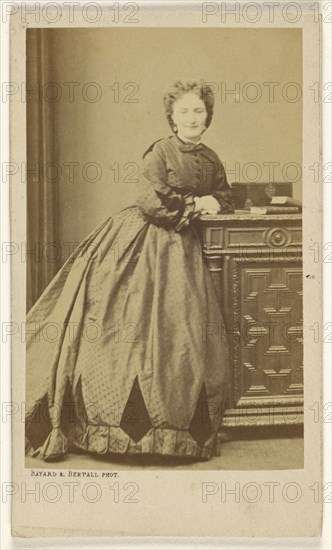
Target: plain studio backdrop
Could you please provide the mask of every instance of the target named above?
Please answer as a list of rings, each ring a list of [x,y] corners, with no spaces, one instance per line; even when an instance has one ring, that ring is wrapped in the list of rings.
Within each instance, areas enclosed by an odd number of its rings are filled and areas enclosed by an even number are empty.
[[[32,166],[37,162],[44,167],[42,177],[28,177],[28,222],[30,243],[56,241],[61,249],[54,263],[44,259],[32,268],[28,280],[28,305],[32,304],[68,256],[69,243],[78,243],[101,222],[135,201],[139,167],[143,153],[153,142],[172,133],[164,115],[163,95],[169,84],[178,79],[202,78],[213,85],[215,93],[215,107],[211,126],[203,136],[203,141],[215,150],[225,166],[229,183],[236,181],[293,181],[293,195],[301,199],[302,127],[302,29],[264,29],[114,28],[88,29],[75,29],[27,30],[27,89],[31,91],[27,111],[28,161]],[[36,96],[36,81],[40,87],[40,97]]]

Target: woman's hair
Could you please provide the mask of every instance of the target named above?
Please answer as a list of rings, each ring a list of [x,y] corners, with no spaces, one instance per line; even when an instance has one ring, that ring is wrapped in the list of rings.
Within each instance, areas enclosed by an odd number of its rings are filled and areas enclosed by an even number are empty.
[[[211,122],[213,114],[214,96],[211,86],[203,80],[182,80],[184,81],[177,80],[169,87],[164,95],[164,104],[166,117],[173,132],[174,132],[174,123],[171,116],[173,112],[173,103],[187,93],[195,93],[204,103],[207,111],[206,126],[208,128]]]

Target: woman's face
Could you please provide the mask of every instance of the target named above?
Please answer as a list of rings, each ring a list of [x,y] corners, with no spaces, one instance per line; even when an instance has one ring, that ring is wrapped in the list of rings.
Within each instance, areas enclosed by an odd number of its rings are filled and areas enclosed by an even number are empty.
[[[182,136],[193,141],[198,141],[205,128],[205,122],[207,117],[207,113],[205,105],[202,99],[200,99],[195,93],[189,92],[178,99],[173,103],[173,109],[172,118],[177,127],[178,131]]]

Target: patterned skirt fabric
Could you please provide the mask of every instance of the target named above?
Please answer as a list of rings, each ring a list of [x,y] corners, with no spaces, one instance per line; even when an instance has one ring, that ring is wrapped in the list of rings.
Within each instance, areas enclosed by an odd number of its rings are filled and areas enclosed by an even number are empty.
[[[178,232],[162,228],[147,221],[136,206],[125,209],[96,228],[78,247],[61,269],[29,313],[27,319],[26,412],[26,431],[27,453],[49,460],[57,459],[75,447],[94,453],[141,453],[208,458],[215,454],[216,438],[221,421],[227,383],[228,353],[224,324],[210,274],[204,263],[200,241],[193,226]]]

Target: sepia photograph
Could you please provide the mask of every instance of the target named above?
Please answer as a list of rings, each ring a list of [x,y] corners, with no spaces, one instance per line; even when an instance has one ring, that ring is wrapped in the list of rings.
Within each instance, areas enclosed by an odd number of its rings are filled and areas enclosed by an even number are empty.
[[[98,29],[33,29],[27,31],[27,234],[27,300],[26,429],[28,465],[63,459],[67,467],[101,468],[113,461],[119,466],[231,469],[283,469],[303,467],[302,234],[302,41],[302,29],[182,29]]]
[[[18,9],[10,16],[11,78],[2,90],[10,103],[10,163],[5,174],[10,180],[11,236],[5,252],[11,263],[11,321],[2,330],[11,343],[11,403],[3,409],[12,426],[12,483],[4,488],[3,498],[12,504],[13,536],[28,537],[316,537],[321,533],[323,502],[329,489],[322,477],[322,434],[330,408],[323,398],[322,344],[329,326],[323,323],[322,263],[329,251],[322,242],[321,75],[320,15],[293,2],[271,10],[259,3],[239,3],[225,11],[225,3],[201,2],[153,6],[147,3],[80,3],[72,11],[57,2],[40,6],[39,13]]]

